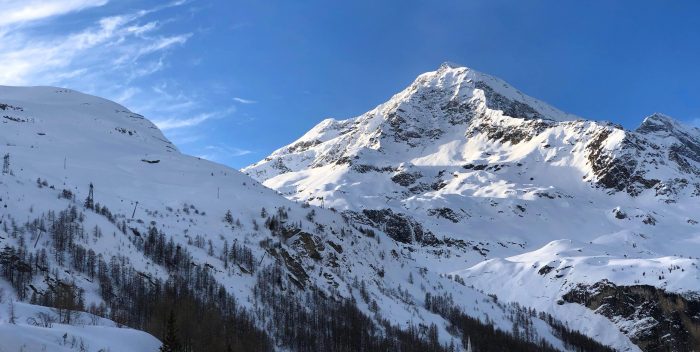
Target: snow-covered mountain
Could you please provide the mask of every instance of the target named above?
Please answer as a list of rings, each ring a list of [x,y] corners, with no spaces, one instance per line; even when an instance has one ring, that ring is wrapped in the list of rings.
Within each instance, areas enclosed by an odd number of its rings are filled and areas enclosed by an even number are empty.
[[[508,301],[545,311],[594,337],[600,330],[585,328],[594,316],[604,316],[643,350],[670,348],[680,351],[700,349],[700,301],[700,260],[700,132],[661,114],[650,115],[634,132],[607,122],[587,120],[568,114],[524,94],[501,80],[458,65],[444,64],[437,70],[420,75],[409,87],[363,115],[345,120],[325,119],[299,139],[242,171],[292,200],[342,211],[355,221],[381,229],[398,242],[412,246],[414,259],[439,274],[458,274],[469,285]],[[601,292],[614,292],[622,303],[607,301]],[[574,306],[590,308],[589,314],[573,313]]]
[[[52,307],[48,310],[27,305],[13,325],[8,315],[0,315],[0,335],[17,334],[12,346],[31,346],[51,350],[58,342],[63,349],[80,350],[80,344],[68,346],[54,339],[63,329],[77,336],[94,334],[94,328],[75,319],[80,309],[111,320],[110,329],[129,326],[152,334],[108,330],[115,340],[109,351],[133,351],[132,345],[155,344],[153,335],[167,343],[178,340],[194,351],[256,350],[329,351],[395,350],[410,351],[485,350],[489,348],[529,350],[606,350],[601,343],[626,351],[640,350],[609,320],[576,303],[561,305],[555,316],[510,304],[466,284],[464,274],[452,273],[480,261],[480,252],[493,251],[494,243],[486,229],[471,236],[459,231],[447,238],[436,227],[449,212],[411,219],[398,197],[391,211],[345,213],[286,198],[236,170],[180,153],[149,120],[113,102],[65,89],[49,87],[0,87],[0,153],[4,162],[0,178],[0,305],[9,310],[12,301]],[[339,163],[330,159],[322,167],[348,169],[355,175],[376,179],[390,171],[369,169],[359,172],[354,161]],[[561,120],[567,116],[525,96],[519,98],[538,109],[516,108],[531,117],[548,115]],[[421,179],[407,184],[423,184],[431,167],[406,165],[405,173]],[[533,247],[512,234],[513,242],[503,242],[504,253]],[[103,348],[106,340],[98,336],[84,350]],[[396,235],[402,225],[414,229],[409,240]],[[45,330],[46,313],[57,316],[53,330]],[[326,141],[342,131],[332,128],[322,133]],[[412,193],[389,177],[388,187]],[[327,197],[326,203],[341,208],[340,198]],[[511,88],[503,87],[490,94],[515,94]],[[356,193],[345,202],[348,206],[364,196]],[[507,203],[486,206],[488,211],[508,207]],[[385,200],[367,199],[366,205],[386,204]],[[661,227],[663,217],[681,214],[653,214]],[[312,152],[324,142],[300,148]],[[416,206],[429,204],[415,197]],[[445,192],[446,205],[453,201]],[[419,167],[427,174],[417,177]],[[474,206],[480,204],[477,198],[471,197]],[[419,139],[407,137],[414,145]]]

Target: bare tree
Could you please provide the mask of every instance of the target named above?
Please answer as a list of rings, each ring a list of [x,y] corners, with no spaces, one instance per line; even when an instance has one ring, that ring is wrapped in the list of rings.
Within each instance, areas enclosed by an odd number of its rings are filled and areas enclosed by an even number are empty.
[[[31,317],[27,319],[27,323],[33,325],[41,327],[50,328],[54,325],[53,324],[56,320],[56,319],[53,315],[43,312],[39,312],[33,317]]]
[[[13,300],[10,300],[8,304],[9,305],[8,310],[9,315],[8,319],[8,323],[12,324],[16,324],[16,316],[14,302]]]

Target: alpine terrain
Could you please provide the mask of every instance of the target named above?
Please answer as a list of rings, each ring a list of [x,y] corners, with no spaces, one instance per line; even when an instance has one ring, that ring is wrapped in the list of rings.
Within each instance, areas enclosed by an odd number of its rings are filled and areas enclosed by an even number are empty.
[[[501,82],[465,69],[447,67],[421,77],[410,89],[365,116],[344,122],[326,121],[299,142],[246,171],[292,199],[288,199],[237,170],[183,154],[146,118],[110,101],[66,89],[50,87],[0,87],[0,153],[3,163],[0,178],[0,351],[558,351],[636,351],[664,346],[686,347],[696,343],[696,302],[690,292],[697,289],[696,260],[689,257],[697,245],[692,217],[697,133],[660,116],[649,119],[641,131],[631,134],[612,126],[574,120],[518,93]],[[660,297],[654,304],[631,303],[627,296],[642,302],[649,296]],[[606,292],[615,292],[619,300],[610,302]]]
[[[445,318],[444,311],[433,309],[428,295],[449,295],[449,300],[471,315],[478,315],[502,329],[501,318],[485,312],[484,298],[473,299],[474,292],[489,294],[493,306],[522,307],[533,317],[550,317],[602,344],[624,351],[700,351],[700,144],[700,131],[659,113],[646,117],[635,131],[611,123],[578,118],[525,95],[503,80],[446,62],[435,71],[420,75],[409,87],[363,115],[345,120],[325,119],[299,139],[242,171],[296,203],[322,207],[342,215],[353,228],[373,228],[385,249],[371,245],[352,261],[380,260],[383,275],[375,279],[378,287],[395,286],[400,299],[380,302],[380,314],[387,319],[418,321],[416,317],[431,318],[418,308],[409,317],[390,308],[388,302],[411,302]],[[437,321],[441,337],[456,333],[454,320]],[[530,339],[516,322],[508,332],[514,337]],[[542,322],[533,319],[537,337],[551,341],[538,325]],[[402,270],[413,271],[412,281],[401,282]],[[578,347],[554,343],[555,348],[575,351]],[[448,285],[432,277],[451,279],[459,285]],[[474,350],[494,350],[482,345]],[[379,258],[369,249],[380,250]]]

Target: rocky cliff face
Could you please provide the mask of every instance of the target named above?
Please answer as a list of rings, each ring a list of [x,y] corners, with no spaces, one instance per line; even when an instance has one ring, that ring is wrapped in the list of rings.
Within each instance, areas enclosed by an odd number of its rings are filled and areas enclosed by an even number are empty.
[[[697,296],[686,296],[667,292],[654,286],[646,285],[618,286],[606,280],[590,285],[580,285],[562,297],[565,302],[582,304],[600,314],[607,317],[613,321],[641,348],[646,351],[656,351],[660,350],[675,351],[696,351],[700,343],[700,301]]]

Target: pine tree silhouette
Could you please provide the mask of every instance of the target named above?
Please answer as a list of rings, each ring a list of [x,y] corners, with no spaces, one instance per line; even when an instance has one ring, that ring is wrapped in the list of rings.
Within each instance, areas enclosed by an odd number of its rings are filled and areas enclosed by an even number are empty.
[[[177,338],[177,333],[175,325],[175,320],[174,313],[171,309],[166,328],[166,331],[162,346],[160,348],[159,352],[179,352],[180,350],[179,342]]]
[[[10,154],[8,153],[9,154],[5,154],[3,158],[3,169],[2,173],[5,174],[11,174],[10,165]]]
[[[229,224],[233,224],[234,222],[234,220],[232,214],[230,210],[227,210],[226,215],[225,213],[224,221]]]
[[[84,204],[85,208],[90,209],[94,209],[94,197],[93,193],[94,191],[94,187],[92,183],[90,183],[89,188],[89,193],[87,198],[86,199]]]

